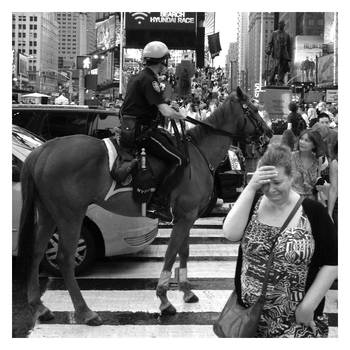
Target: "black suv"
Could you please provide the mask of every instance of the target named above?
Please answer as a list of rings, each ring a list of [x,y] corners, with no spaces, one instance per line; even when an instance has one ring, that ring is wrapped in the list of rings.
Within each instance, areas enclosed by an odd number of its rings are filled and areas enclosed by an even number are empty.
[[[47,140],[57,137],[78,134],[84,134],[96,137],[100,139],[113,136],[120,123],[118,110],[109,110],[101,108],[95,108],[86,106],[66,105],[44,105],[22,104],[14,104],[12,107],[12,123],[22,127],[41,136]]]

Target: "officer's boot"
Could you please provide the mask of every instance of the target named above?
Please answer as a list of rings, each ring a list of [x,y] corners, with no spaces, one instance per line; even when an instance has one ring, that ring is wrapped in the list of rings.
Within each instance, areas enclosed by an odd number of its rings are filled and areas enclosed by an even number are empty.
[[[147,216],[161,219],[162,221],[171,222],[173,218],[170,208],[170,195],[172,190],[178,183],[181,178],[181,175],[183,171],[182,167],[174,166],[170,171],[164,178],[163,181],[152,198],[147,210]]]

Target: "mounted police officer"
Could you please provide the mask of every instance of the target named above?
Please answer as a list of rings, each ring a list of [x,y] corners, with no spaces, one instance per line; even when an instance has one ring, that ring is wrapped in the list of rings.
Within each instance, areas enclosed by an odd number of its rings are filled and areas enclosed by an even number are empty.
[[[160,185],[152,198],[152,202],[148,205],[147,216],[153,217],[157,217],[165,221],[172,221],[172,215],[170,211],[170,194],[172,190],[177,184],[186,162],[186,158],[168,139],[158,127],[163,117],[178,120],[183,119],[186,117],[165,102],[158,78],[166,69],[168,65],[168,60],[170,56],[168,48],[165,44],[159,41],[152,41],[145,46],[143,52],[143,63],[145,67],[140,73],[131,79],[128,85],[126,95],[121,110],[121,135],[120,140],[121,146],[133,149],[136,142],[138,147],[144,147],[147,154],[151,154],[165,162],[169,166],[168,171]]]

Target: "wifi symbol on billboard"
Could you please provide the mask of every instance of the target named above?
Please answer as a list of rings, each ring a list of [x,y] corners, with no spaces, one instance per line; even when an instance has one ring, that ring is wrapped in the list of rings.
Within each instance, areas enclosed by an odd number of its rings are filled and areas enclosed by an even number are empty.
[[[130,15],[138,22],[136,23],[141,24],[141,22],[145,20],[148,16],[149,12],[134,12]]]

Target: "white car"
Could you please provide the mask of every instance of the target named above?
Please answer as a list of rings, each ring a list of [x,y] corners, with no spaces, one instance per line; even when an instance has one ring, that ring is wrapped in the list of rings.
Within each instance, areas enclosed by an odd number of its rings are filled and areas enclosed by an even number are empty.
[[[127,255],[135,253],[141,250],[150,244],[156,238],[158,231],[158,220],[142,217],[132,218],[115,214],[107,211],[99,206],[93,204],[89,206],[83,222],[81,234],[76,253],[76,274],[81,273],[93,264],[96,259],[104,257],[122,255]],[[21,208],[22,206],[20,176],[20,171],[24,161],[31,151],[42,144],[44,140],[23,128],[13,125],[12,130],[12,240],[12,255],[17,256],[18,234]],[[43,260],[42,265],[45,271],[55,275],[59,275],[59,270],[56,262],[58,235],[56,231],[51,238]]]

